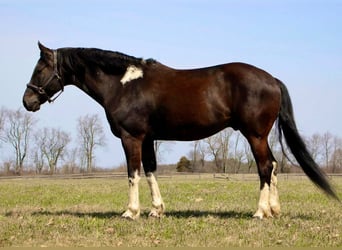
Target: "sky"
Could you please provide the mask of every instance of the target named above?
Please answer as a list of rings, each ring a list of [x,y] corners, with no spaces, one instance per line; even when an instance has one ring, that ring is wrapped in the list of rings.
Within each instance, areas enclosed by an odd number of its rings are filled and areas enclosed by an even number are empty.
[[[293,104],[298,128],[304,136],[328,131],[337,136],[342,136],[342,14],[342,0],[287,0],[283,1],[263,0],[162,0],[114,0],[66,0],[51,1],[41,0],[0,0],[0,78],[2,89],[0,93],[0,106],[16,110],[22,106],[22,96],[39,56],[38,40],[48,47],[55,49],[62,47],[93,47],[122,52],[136,57],[153,58],[169,66],[180,69],[201,67],[236,61],[250,63],[267,71],[284,82],[288,88]],[[89,114],[98,114],[105,130],[107,146],[97,152],[97,165],[104,167],[118,166],[126,161],[119,139],[114,137],[111,133],[102,108],[88,96],[73,86],[68,86],[60,97],[52,104],[44,104],[39,111],[33,114],[39,121],[39,127],[54,127],[69,132],[75,140],[77,118]],[[189,153],[191,143],[173,143],[163,158],[163,163],[176,163],[180,157]]]

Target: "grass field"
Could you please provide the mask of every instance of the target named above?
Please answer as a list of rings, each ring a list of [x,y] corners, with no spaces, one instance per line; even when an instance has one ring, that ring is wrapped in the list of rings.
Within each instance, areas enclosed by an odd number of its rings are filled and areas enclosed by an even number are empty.
[[[283,246],[342,246],[342,214],[341,205],[328,199],[307,180],[281,180],[279,186],[282,214],[280,218],[259,220],[251,218],[256,209],[259,193],[257,181],[230,181],[222,179],[205,178],[197,179],[172,178],[158,180],[166,206],[166,215],[161,219],[147,218],[150,205],[150,197],[147,183],[142,179],[140,189],[142,212],[141,218],[136,221],[125,220],[120,217],[126,206],[128,187],[127,180],[94,179],[86,180],[48,180],[26,179],[0,180],[0,247],[13,246],[207,246],[231,246],[254,247]],[[333,180],[341,198],[342,180],[337,179]]]

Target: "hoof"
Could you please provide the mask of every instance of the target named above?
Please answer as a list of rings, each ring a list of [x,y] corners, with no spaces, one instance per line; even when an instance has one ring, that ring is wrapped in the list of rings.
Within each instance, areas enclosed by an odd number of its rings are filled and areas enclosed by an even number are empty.
[[[261,209],[259,208],[255,214],[254,213],[253,218],[259,219],[262,220],[264,218],[272,218],[273,216],[270,209]]]
[[[281,212],[280,207],[281,206],[277,205],[272,207],[271,205],[271,211],[273,216],[277,218],[278,217],[280,216],[280,210]]]
[[[131,220],[135,220],[139,218],[140,214],[140,212],[139,211],[135,212],[135,213],[130,210],[127,210],[127,211],[123,213],[121,217],[127,219]]]
[[[263,215],[259,215],[255,214],[251,217],[254,219],[261,220],[263,219]]]
[[[152,209],[150,213],[149,212],[149,217],[155,218],[159,218],[163,217],[163,213],[156,211],[158,210]]]
[[[261,219],[265,218],[269,218],[278,217],[280,216],[280,208],[279,204],[276,204],[270,207],[263,208],[259,208],[255,214],[254,213],[253,218]]]
[[[164,204],[163,203],[160,205],[152,208],[150,214],[149,212],[149,217],[158,218],[164,217],[163,216],[165,208]]]
[[[159,213],[155,211],[151,211],[149,214],[149,217],[156,218],[161,218],[162,216],[162,214],[159,214]]]

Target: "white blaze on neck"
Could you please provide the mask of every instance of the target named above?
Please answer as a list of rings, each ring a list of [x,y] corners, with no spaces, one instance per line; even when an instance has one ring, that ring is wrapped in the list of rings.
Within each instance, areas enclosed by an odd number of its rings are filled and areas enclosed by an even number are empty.
[[[131,66],[128,66],[125,73],[121,79],[120,81],[123,85],[131,81],[136,79],[144,77],[143,76],[143,70],[140,68],[133,65],[129,65]]]

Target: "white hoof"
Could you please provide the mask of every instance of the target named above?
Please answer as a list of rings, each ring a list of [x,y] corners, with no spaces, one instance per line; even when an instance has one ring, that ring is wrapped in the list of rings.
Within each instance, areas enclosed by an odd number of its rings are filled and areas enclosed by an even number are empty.
[[[272,205],[271,203],[271,211],[273,216],[275,217],[279,217],[281,212],[280,206],[279,203],[278,204],[274,204]]]
[[[149,212],[149,217],[160,218],[163,216],[165,208],[164,204],[163,203],[160,205],[152,208],[150,214]]]
[[[256,218],[262,220],[264,218],[272,218],[273,216],[271,212],[270,208],[263,208],[265,209],[259,208],[255,214],[254,213],[253,218]]]
[[[127,211],[123,213],[121,217],[127,219],[134,220],[138,219],[140,215],[140,211],[138,211],[134,212],[128,209]]]

